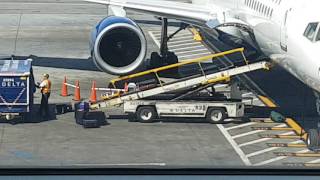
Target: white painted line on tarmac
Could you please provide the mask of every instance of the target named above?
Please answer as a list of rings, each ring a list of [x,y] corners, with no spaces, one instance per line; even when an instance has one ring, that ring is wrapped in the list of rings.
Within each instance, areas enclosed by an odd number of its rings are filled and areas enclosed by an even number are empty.
[[[190,40],[194,40],[193,37],[193,35],[188,35],[190,36],[186,35],[182,35],[184,36],[175,36],[171,39],[170,39],[168,43],[177,41],[182,40],[189,39]]]
[[[262,142],[274,139],[272,138],[261,138],[263,139],[259,139],[251,141],[241,144],[237,145],[240,147],[246,146]],[[290,135],[295,133],[293,132],[288,132],[280,134],[281,135]]]
[[[185,51],[177,52],[174,54],[178,55],[190,53],[197,52],[203,52],[203,51],[211,53],[206,49],[195,49],[197,50],[193,50]]]
[[[260,166],[269,164],[273,162],[285,159],[289,157],[290,156],[281,156],[274,158],[264,161],[263,161],[252,165],[255,166]],[[295,153],[305,153],[309,151],[308,149],[306,149],[302,150]]]
[[[240,128],[253,125],[258,123],[255,122],[250,122],[243,124],[239,125],[226,128],[224,128],[228,131],[234,129]]]
[[[180,32],[173,37],[176,37],[190,35],[192,37],[194,36],[189,32]],[[161,31],[151,31],[155,36],[160,38],[161,36]],[[168,34],[172,34],[175,32],[171,31],[173,32],[168,32]]]
[[[254,130],[256,131],[245,132],[247,133],[239,134],[231,137],[234,139],[246,136],[258,133],[266,131],[264,130]]]
[[[268,152],[281,148],[282,147],[272,147],[268,148],[258,151],[248,154],[247,155],[248,158],[262,154]],[[289,144],[297,144],[302,142],[304,141],[299,140],[297,141],[292,142]]]
[[[218,124],[217,125],[217,126],[222,133],[229,142],[239,156],[242,160],[246,166],[251,166],[252,164],[246,156],[244,152],[238,147],[236,142],[232,139],[231,135],[227,132],[223,126],[224,125]]]
[[[170,50],[174,51],[185,50],[190,49],[201,48],[199,47],[203,48],[208,49],[204,47],[206,46],[203,46],[201,43],[200,45],[192,46],[185,47],[181,48],[173,48]]]
[[[252,131],[245,133],[233,136],[231,137],[235,139],[238,138],[254,134],[261,132],[268,131],[266,130],[254,130],[256,131]],[[284,124],[281,124],[279,125],[273,127],[285,127],[288,125]]]
[[[189,34],[178,34],[174,36],[171,40],[180,39],[178,38],[184,37],[188,37],[192,39],[193,39],[193,35]],[[154,34],[155,37],[160,40],[161,39],[161,35]]]
[[[189,43],[186,43],[173,45],[169,45],[170,50],[172,47],[178,47],[190,45],[198,45],[202,43],[199,42],[193,42]]]
[[[194,56],[205,55],[209,55],[212,53],[208,52],[203,52],[205,53],[197,53],[188,55],[180,56],[177,57],[181,58],[190,57]],[[208,60],[209,60],[209,59],[208,58]]]
[[[159,42],[151,31],[148,32],[150,36],[158,47],[160,47],[160,42]]]
[[[280,147],[270,147],[272,148],[267,148],[262,150],[251,153],[246,155],[248,159],[249,158],[253,156],[255,156],[268,152],[278,149]]]
[[[169,40],[168,45],[176,44],[190,42],[194,42],[194,40],[192,39],[186,39],[182,40],[175,40],[170,42]]]

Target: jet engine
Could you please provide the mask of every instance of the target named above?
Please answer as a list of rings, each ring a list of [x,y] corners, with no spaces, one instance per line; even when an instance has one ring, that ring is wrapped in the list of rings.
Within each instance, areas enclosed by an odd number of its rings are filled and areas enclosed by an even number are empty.
[[[139,26],[132,20],[128,18],[122,17],[113,16],[109,16],[99,22],[93,30],[91,34],[91,39],[90,44],[91,54],[94,62],[99,69],[110,74],[119,75],[125,75],[131,73],[143,65],[147,49],[147,45],[145,36]]]

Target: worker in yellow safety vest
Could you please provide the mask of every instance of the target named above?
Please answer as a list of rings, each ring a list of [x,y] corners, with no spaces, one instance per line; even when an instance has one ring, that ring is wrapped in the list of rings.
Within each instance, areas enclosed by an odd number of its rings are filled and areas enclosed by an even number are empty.
[[[41,101],[41,103],[39,111],[40,116],[44,117],[45,118],[49,118],[49,106],[48,101],[50,96],[51,88],[51,81],[49,79],[49,74],[43,74],[43,78],[42,82],[37,84],[37,87],[40,88],[42,96]]]

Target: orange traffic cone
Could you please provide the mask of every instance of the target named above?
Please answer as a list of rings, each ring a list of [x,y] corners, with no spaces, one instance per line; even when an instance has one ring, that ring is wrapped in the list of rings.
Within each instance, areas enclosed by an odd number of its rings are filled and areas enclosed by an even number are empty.
[[[79,82],[77,79],[76,83],[75,92],[74,91],[74,96],[73,100],[76,101],[80,101],[81,100],[80,93],[80,89]]]
[[[92,84],[91,92],[90,97],[90,102],[94,103],[95,102],[97,101],[96,84],[96,81],[93,81]]]
[[[67,82],[66,76],[65,75],[62,85],[61,92],[61,96],[65,97],[68,96],[68,89],[66,84]]]
[[[125,92],[128,92],[128,84],[129,83],[125,82],[124,89]]]

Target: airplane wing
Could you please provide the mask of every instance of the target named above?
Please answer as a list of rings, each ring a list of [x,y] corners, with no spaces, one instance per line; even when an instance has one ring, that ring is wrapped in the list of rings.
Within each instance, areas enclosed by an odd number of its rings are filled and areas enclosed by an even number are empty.
[[[84,0],[84,1],[96,3],[105,5],[109,5],[109,9],[112,10],[113,14],[119,16],[126,16],[125,10],[131,10],[144,13],[166,18],[180,20],[187,23],[199,26],[213,28],[218,26],[226,21],[225,14],[226,10],[218,6],[210,5],[210,7],[199,5],[185,3],[179,2],[175,2],[164,0]]]

